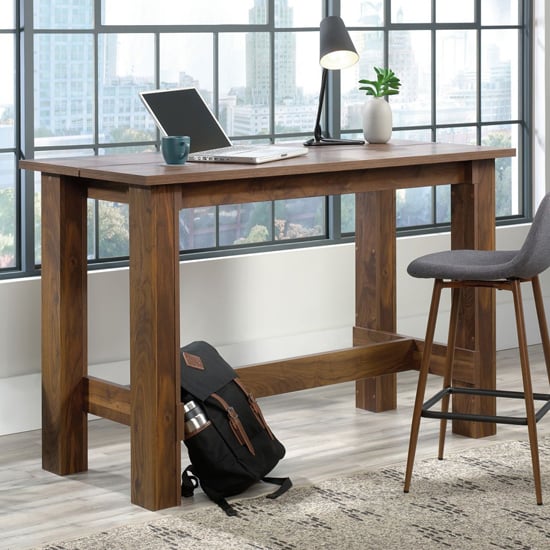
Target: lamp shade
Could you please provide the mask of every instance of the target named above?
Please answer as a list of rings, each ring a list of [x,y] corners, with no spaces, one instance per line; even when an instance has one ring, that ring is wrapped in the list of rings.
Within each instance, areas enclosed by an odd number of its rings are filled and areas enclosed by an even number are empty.
[[[328,16],[321,21],[320,28],[320,65],[324,68],[332,70],[337,70],[349,67],[358,61],[359,57],[342,19],[337,16]]]

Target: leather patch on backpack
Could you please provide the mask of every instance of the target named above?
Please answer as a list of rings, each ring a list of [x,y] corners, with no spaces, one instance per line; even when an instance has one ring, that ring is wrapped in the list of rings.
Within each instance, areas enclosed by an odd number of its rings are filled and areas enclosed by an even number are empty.
[[[194,368],[198,370],[204,370],[204,366],[202,361],[200,357],[186,352],[183,352],[182,354],[185,362],[189,367]]]

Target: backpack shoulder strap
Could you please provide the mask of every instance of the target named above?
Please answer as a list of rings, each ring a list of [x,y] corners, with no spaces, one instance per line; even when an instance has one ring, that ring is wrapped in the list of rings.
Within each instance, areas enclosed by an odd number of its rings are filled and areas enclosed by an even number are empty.
[[[262,481],[280,486],[277,490],[265,496],[267,497],[265,498],[274,499],[283,494],[287,491],[292,487],[292,482],[289,478],[263,477]],[[225,498],[220,498],[214,501],[227,515],[233,517],[238,516],[238,512],[229,504]]]
[[[181,492],[181,496],[185,497],[189,497],[193,496],[195,489],[199,486],[199,482],[198,478],[194,474],[193,467],[190,465],[183,471],[182,475]]]
[[[225,498],[222,498],[214,502],[226,513],[227,516],[234,517],[238,516],[238,514],[236,510],[229,504]]]
[[[265,477],[261,480],[268,483],[276,484],[274,485],[279,485],[278,489],[272,493],[266,495],[266,498],[273,499],[278,497],[288,491],[292,486],[292,481],[288,478],[269,477]]]

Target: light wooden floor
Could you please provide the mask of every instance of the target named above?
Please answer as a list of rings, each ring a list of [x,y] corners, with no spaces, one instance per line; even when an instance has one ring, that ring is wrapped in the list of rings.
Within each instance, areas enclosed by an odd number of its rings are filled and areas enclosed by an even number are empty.
[[[62,478],[41,470],[40,430],[0,437],[0,549],[21,549],[132,522],[140,522],[200,506],[212,506],[202,494],[194,496],[193,501],[185,500],[181,507],[152,513],[130,503],[129,432],[127,427],[104,420],[91,421],[89,433],[89,469],[88,473]],[[417,372],[399,374],[398,410],[378,414],[354,409],[354,384],[346,384],[261,399],[261,406],[273,430],[286,446],[287,455],[274,471],[274,475],[289,475],[297,486],[352,472],[405,461]],[[501,426],[496,436],[477,441],[449,434],[447,441],[448,451],[493,443],[506,439],[527,439],[526,427]],[[520,377],[516,351],[499,352],[498,385],[499,389],[520,389]],[[417,458],[435,455],[438,422],[425,419],[422,424]],[[530,348],[535,391],[547,392],[548,384],[540,345]],[[512,406],[508,400],[498,411],[523,413],[520,401]],[[539,425],[539,435],[550,435],[550,419],[543,419]],[[440,380],[436,377],[430,381],[430,391],[440,387]],[[542,487],[547,502],[550,507],[550,487]],[[266,489],[261,488],[253,490],[252,495]],[[184,448],[182,455],[185,463],[186,452]],[[542,468],[550,468],[550,464],[543,464]]]

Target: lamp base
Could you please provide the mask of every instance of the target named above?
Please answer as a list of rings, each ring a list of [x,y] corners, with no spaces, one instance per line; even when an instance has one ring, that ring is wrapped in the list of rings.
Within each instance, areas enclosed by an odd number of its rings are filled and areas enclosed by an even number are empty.
[[[303,143],[306,146],[317,146],[340,145],[364,145],[366,141],[360,140],[324,138],[317,139],[312,138]]]

